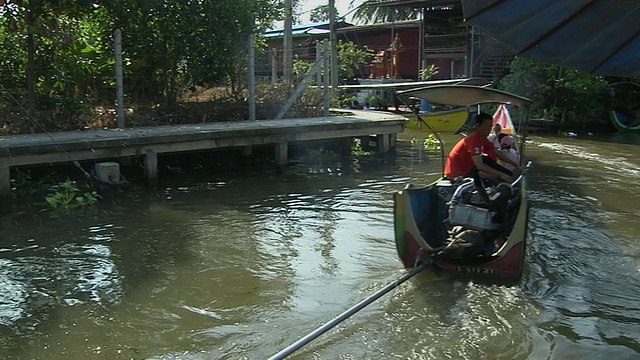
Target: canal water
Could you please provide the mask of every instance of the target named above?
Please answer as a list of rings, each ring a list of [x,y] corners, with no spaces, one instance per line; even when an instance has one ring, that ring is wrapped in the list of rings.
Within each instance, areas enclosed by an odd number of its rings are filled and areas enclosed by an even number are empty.
[[[352,159],[351,166],[319,166],[305,162],[289,173],[277,175],[265,167],[239,171],[183,173],[164,179],[159,190],[132,188],[105,199],[96,206],[66,211],[41,211],[18,204],[13,213],[0,216],[0,359],[265,359],[403,274],[393,243],[392,194],[409,182],[423,185],[439,177],[440,159],[422,148],[423,134],[402,133],[396,156]],[[517,286],[494,285],[423,272],[299,351],[293,359],[636,359],[640,350],[640,216],[640,137],[619,135],[606,137],[530,137],[525,156],[536,164],[531,174],[531,222],[524,277]],[[453,146],[458,137],[446,136],[447,147]]]

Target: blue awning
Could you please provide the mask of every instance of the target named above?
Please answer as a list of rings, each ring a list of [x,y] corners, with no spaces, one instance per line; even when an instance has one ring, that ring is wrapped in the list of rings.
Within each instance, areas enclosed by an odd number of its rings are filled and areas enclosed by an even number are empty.
[[[490,34],[518,55],[596,74],[629,77],[640,77],[640,0],[462,0],[464,16],[467,21]]]

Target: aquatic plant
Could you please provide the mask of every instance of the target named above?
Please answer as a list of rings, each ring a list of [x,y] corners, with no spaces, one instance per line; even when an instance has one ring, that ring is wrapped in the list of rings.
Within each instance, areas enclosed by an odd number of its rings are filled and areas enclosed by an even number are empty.
[[[60,208],[69,209],[84,206],[95,204],[99,197],[96,191],[91,191],[84,189],[80,189],[75,182],[68,178],[63,182],[58,183],[54,188],[54,192],[45,197],[45,199],[52,208]]]
[[[429,136],[425,139],[423,144],[424,148],[428,151],[436,151],[440,149],[440,143],[435,135],[436,134],[429,134]]]

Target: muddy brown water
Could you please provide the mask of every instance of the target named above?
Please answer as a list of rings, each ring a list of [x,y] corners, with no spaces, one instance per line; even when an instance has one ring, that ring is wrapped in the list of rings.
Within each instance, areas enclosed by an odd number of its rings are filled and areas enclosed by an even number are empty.
[[[297,173],[277,175],[267,169],[237,173],[185,174],[163,180],[160,190],[132,189],[90,208],[61,211],[18,210],[0,217],[0,359],[262,359],[270,356],[403,274],[393,243],[392,194],[409,182],[424,184],[436,178],[441,168],[438,157],[421,150],[422,133],[401,134],[397,155],[373,161],[354,160],[351,172],[341,172],[339,167],[299,166]],[[532,208],[525,274],[517,286],[497,286],[424,272],[300,350],[291,358],[310,359],[636,359],[640,350],[640,212],[640,137],[616,135],[605,137],[531,137],[525,156],[534,161],[530,193]],[[447,148],[458,138],[446,136]]]

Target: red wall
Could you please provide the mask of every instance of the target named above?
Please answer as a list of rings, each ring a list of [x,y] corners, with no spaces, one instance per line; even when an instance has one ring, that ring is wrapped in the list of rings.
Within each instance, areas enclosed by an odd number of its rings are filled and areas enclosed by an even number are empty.
[[[366,31],[359,30],[357,35],[353,32],[345,32],[340,35],[343,40],[348,41],[352,41],[360,46],[367,46],[376,53],[389,48],[393,41],[395,34],[398,34],[402,47],[398,57],[398,67],[397,69],[398,77],[404,79],[417,79],[420,67],[419,60],[419,38],[418,36],[419,28],[413,28],[411,29],[397,29],[393,33],[391,29],[371,31]],[[368,77],[370,73],[369,69],[363,68],[364,77]]]

